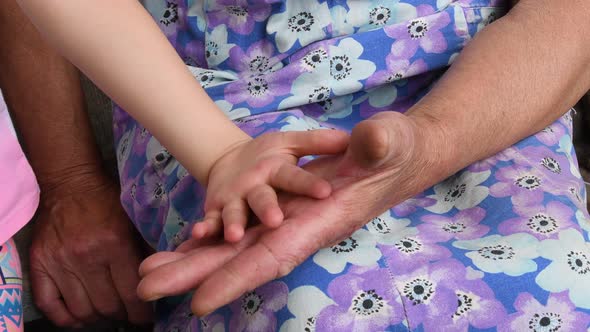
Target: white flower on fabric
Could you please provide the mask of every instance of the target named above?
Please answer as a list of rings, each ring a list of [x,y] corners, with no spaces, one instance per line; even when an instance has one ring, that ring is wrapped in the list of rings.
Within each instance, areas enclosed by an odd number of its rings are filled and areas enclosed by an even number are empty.
[[[543,289],[553,293],[557,293],[565,291],[569,291],[569,298],[576,306],[586,309],[590,309],[590,243],[586,242],[584,238],[580,232],[574,229],[568,229],[560,232],[558,240],[546,240],[540,243],[538,251],[541,256],[551,261],[549,265],[537,275],[536,280],[537,284]]]
[[[304,131],[320,129],[328,129],[323,127],[315,120],[309,117],[305,116],[300,117],[294,116],[290,116],[286,118],[282,121],[288,123],[282,127],[281,127],[280,131]]]
[[[317,315],[327,306],[334,304],[334,301],[332,300],[319,289],[313,286],[302,286],[295,289],[289,294],[287,307],[288,306],[289,311],[296,317],[286,321],[280,328],[280,332],[301,331],[315,331],[315,323]]]
[[[590,231],[590,220],[586,214],[581,210],[577,210],[575,214],[576,219],[581,228],[587,231]]]
[[[497,9],[495,8],[481,8],[480,11],[481,15],[481,19],[477,27],[477,31],[479,32],[480,31],[487,26],[495,21],[498,17]]]
[[[346,22],[354,27],[358,27],[360,32],[376,29],[401,22],[408,21],[417,17],[417,11],[415,7],[406,3],[401,3],[395,0],[372,0],[368,1],[348,1],[349,9]]]
[[[327,82],[323,81],[317,73],[302,73],[295,81],[292,85],[291,92],[292,96],[283,100],[279,106],[279,109],[286,109],[311,104],[318,104],[318,109],[323,109],[323,113],[317,117],[320,121],[324,121],[330,118],[344,118],[352,113],[352,101],[353,97],[349,95],[338,97],[331,97],[331,90]]]
[[[172,157],[173,158],[166,148],[162,146],[160,142],[153,137],[151,137],[147,145],[146,150],[146,155],[147,159],[155,168],[161,172],[166,175],[170,175],[175,170],[178,165],[178,162],[171,162]]]
[[[574,148],[572,138],[568,135],[564,135],[559,142],[559,149],[556,151],[564,153],[569,162],[571,174],[578,178],[581,178],[581,175],[577,165],[578,165],[577,161],[573,158],[573,150]]]
[[[343,6],[337,5],[330,9],[332,17],[332,34],[334,37],[339,36],[350,35],[354,33],[354,26],[348,22],[347,23],[347,18],[348,12]]]
[[[454,0],[437,0],[437,9],[440,10],[447,8],[453,1]]]
[[[122,174],[123,172],[122,168],[126,163],[131,153],[133,140],[135,139],[135,131],[136,133],[135,127],[130,130],[124,133],[119,141],[118,145],[116,149],[116,155],[118,162],[119,169],[119,173]]]
[[[367,231],[363,229],[359,229],[350,237],[331,247],[323,249],[314,255],[313,262],[322,267],[332,274],[337,274],[342,272],[348,263],[353,265],[366,267],[375,265],[377,261],[381,258],[381,253],[376,247],[376,242],[373,236]]]
[[[216,67],[223,62],[229,58],[229,50],[235,46],[235,44],[227,44],[228,37],[227,26],[222,24],[214,28],[211,32],[206,34],[206,56],[207,62],[210,68]]]
[[[312,42],[324,39],[325,35],[324,28],[330,24],[331,18],[327,3],[321,3],[311,0],[309,1],[286,1],[286,11],[272,15],[269,19],[267,25],[267,33],[270,34],[276,33],[275,40],[279,51],[283,53],[290,49],[297,40],[302,47],[312,43]]]
[[[394,84],[386,84],[371,90],[367,91],[369,102],[370,105],[377,108],[385,107],[390,105],[394,102],[397,97],[398,93],[398,87]]]
[[[454,207],[460,210],[471,208],[476,206],[484,200],[489,194],[489,187],[479,185],[490,177],[491,171],[474,172],[465,171],[459,174],[451,177],[441,183],[437,184],[434,188],[435,194],[427,196],[436,200],[436,204],[425,208],[428,211],[441,214],[449,212]]]
[[[250,115],[251,113],[249,109],[245,108],[239,108],[233,109],[233,104],[230,103],[224,100],[217,100],[219,101],[215,101],[215,103],[224,113],[230,120],[234,120],[246,117]]]
[[[364,50],[363,46],[355,40],[351,38],[347,38],[340,41],[339,46],[330,46],[330,75],[332,79],[332,88],[335,95],[346,95],[360,90],[363,85],[358,81],[366,79],[374,73],[376,69],[375,64],[371,61],[359,59]]]
[[[518,233],[507,236],[493,235],[479,239],[471,240],[457,241],[453,243],[454,247],[471,251],[465,254],[472,260],[474,265],[484,272],[491,273],[504,273],[511,276],[518,276],[537,270],[537,265],[533,260],[539,256],[537,249],[539,242],[535,237],[527,233]]]
[[[205,31],[206,25],[205,15],[204,10],[204,0],[188,0],[188,8],[187,17],[190,19],[194,17],[197,23],[196,25],[199,31]]]
[[[389,210],[377,217],[372,219],[366,226],[368,230],[374,237],[378,244],[389,245],[393,245],[405,237],[409,237],[418,234],[416,227],[407,227],[412,222],[408,219],[397,219],[391,216],[391,212]]]

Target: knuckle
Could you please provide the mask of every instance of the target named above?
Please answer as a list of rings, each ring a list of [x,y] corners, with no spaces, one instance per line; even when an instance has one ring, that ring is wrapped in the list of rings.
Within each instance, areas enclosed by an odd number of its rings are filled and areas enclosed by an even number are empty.
[[[40,296],[35,296],[34,299],[35,306],[41,310],[43,312],[47,312],[51,309],[53,305],[50,300],[44,297]]]
[[[70,308],[72,315],[78,320],[85,322],[91,322],[95,321],[95,317],[94,313],[91,309],[85,308],[79,307],[81,306],[75,306],[77,307]]]
[[[81,243],[80,244],[76,244],[71,247],[70,250],[71,255],[76,258],[80,260],[83,260],[90,256],[91,256],[92,250],[90,244]],[[66,255],[65,250],[62,255]]]
[[[57,327],[64,328],[72,327],[73,326],[73,322],[69,319],[65,317],[58,317],[60,318],[56,318],[52,319],[53,324],[57,326]]]
[[[96,309],[101,316],[108,317],[108,318],[117,317],[122,308],[121,307],[118,303],[114,302],[107,302],[109,303],[104,303],[100,305],[98,305]]]

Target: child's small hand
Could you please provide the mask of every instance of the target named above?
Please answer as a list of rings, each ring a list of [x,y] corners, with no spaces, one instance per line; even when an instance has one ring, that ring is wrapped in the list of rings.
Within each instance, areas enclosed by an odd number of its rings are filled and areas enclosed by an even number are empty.
[[[276,191],[280,190],[319,199],[327,198],[331,193],[331,186],[327,181],[304,170],[296,165],[300,157],[308,155],[317,155],[336,154],[345,151],[348,145],[348,133],[335,130],[315,130],[296,132],[280,132],[265,134],[254,139],[243,142],[235,146],[216,161],[209,174],[204,220],[196,224],[193,230],[193,237],[199,239],[219,233],[223,227],[225,240],[237,243],[243,236],[250,209],[263,224],[273,228],[279,226],[283,220],[283,214],[279,206]]]

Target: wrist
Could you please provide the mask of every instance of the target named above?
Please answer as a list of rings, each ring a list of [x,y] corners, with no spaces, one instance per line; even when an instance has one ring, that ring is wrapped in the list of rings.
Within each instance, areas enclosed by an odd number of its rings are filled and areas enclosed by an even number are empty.
[[[433,115],[426,108],[414,109],[407,113],[407,114],[416,127],[417,138],[415,143],[420,146],[414,151],[420,151],[421,156],[416,156],[428,170],[434,183],[427,185],[429,186],[447,178],[467,165],[463,165],[464,156],[462,156],[463,150],[457,147],[456,141],[453,137],[454,133],[453,128],[449,128],[449,123],[438,117]]]
[[[59,197],[68,196],[90,192],[103,189],[112,185],[113,181],[105,172],[100,164],[90,163],[85,163],[52,170],[37,171],[36,174],[41,191],[41,198],[43,200],[49,197]]]

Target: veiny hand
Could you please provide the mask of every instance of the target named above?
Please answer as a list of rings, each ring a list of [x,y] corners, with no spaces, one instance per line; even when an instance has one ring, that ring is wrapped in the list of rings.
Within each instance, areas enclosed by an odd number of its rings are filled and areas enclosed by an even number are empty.
[[[60,326],[77,327],[103,319],[128,320],[133,323],[142,324],[150,321],[152,316],[151,306],[140,301],[135,292],[139,279],[137,269],[143,256],[132,225],[119,203],[119,190],[117,185],[106,178],[84,178],[84,188],[76,189],[75,184],[66,184],[43,193],[30,253],[30,259],[32,286],[35,303],[51,321]]]
[[[331,186],[327,181],[296,166],[300,157],[313,154],[318,155],[342,153],[347,148],[349,137],[347,133],[335,130],[315,130],[298,132],[280,132],[265,134],[235,146],[216,161],[209,174],[204,220],[195,227],[194,234],[195,238],[217,235],[223,227],[225,239],[231,242],[236,242],[242,239],[250,210],[257,216],[261,223],[271,228],[278,227],[285,217],[279,206],[276,190],[280,190],[319,199],[327,198],[331,192]]]
[[[452,169],[446,166],[440,158],[443,146],[448,148],[441,130],[431,120],[387,112],[379,114],[359,124],[353,131],[349,148],[343,156],[318,159],[305,166],[306,170],[329,179],[334,190],[330,197],[322,200],[315,200],[299,196],[282,196],[280,200],[285,217],[283,224],[272,230],[262,224],[248,229],[243,240],[235,244],[221,243],[205,244],[193,239],[186,242],[175,252],[166,252],[155,254],[142,263],[139,271],[143,278],[137,291],[142,299],[151,300],[196,289],[192,301],[192,309],[197,316],[202,316],[234,300],[246,292],[274,279],[284,276],[321,248],[326,247],[347,237],[371,219],[398,203],[418,193],[448,176]]]

